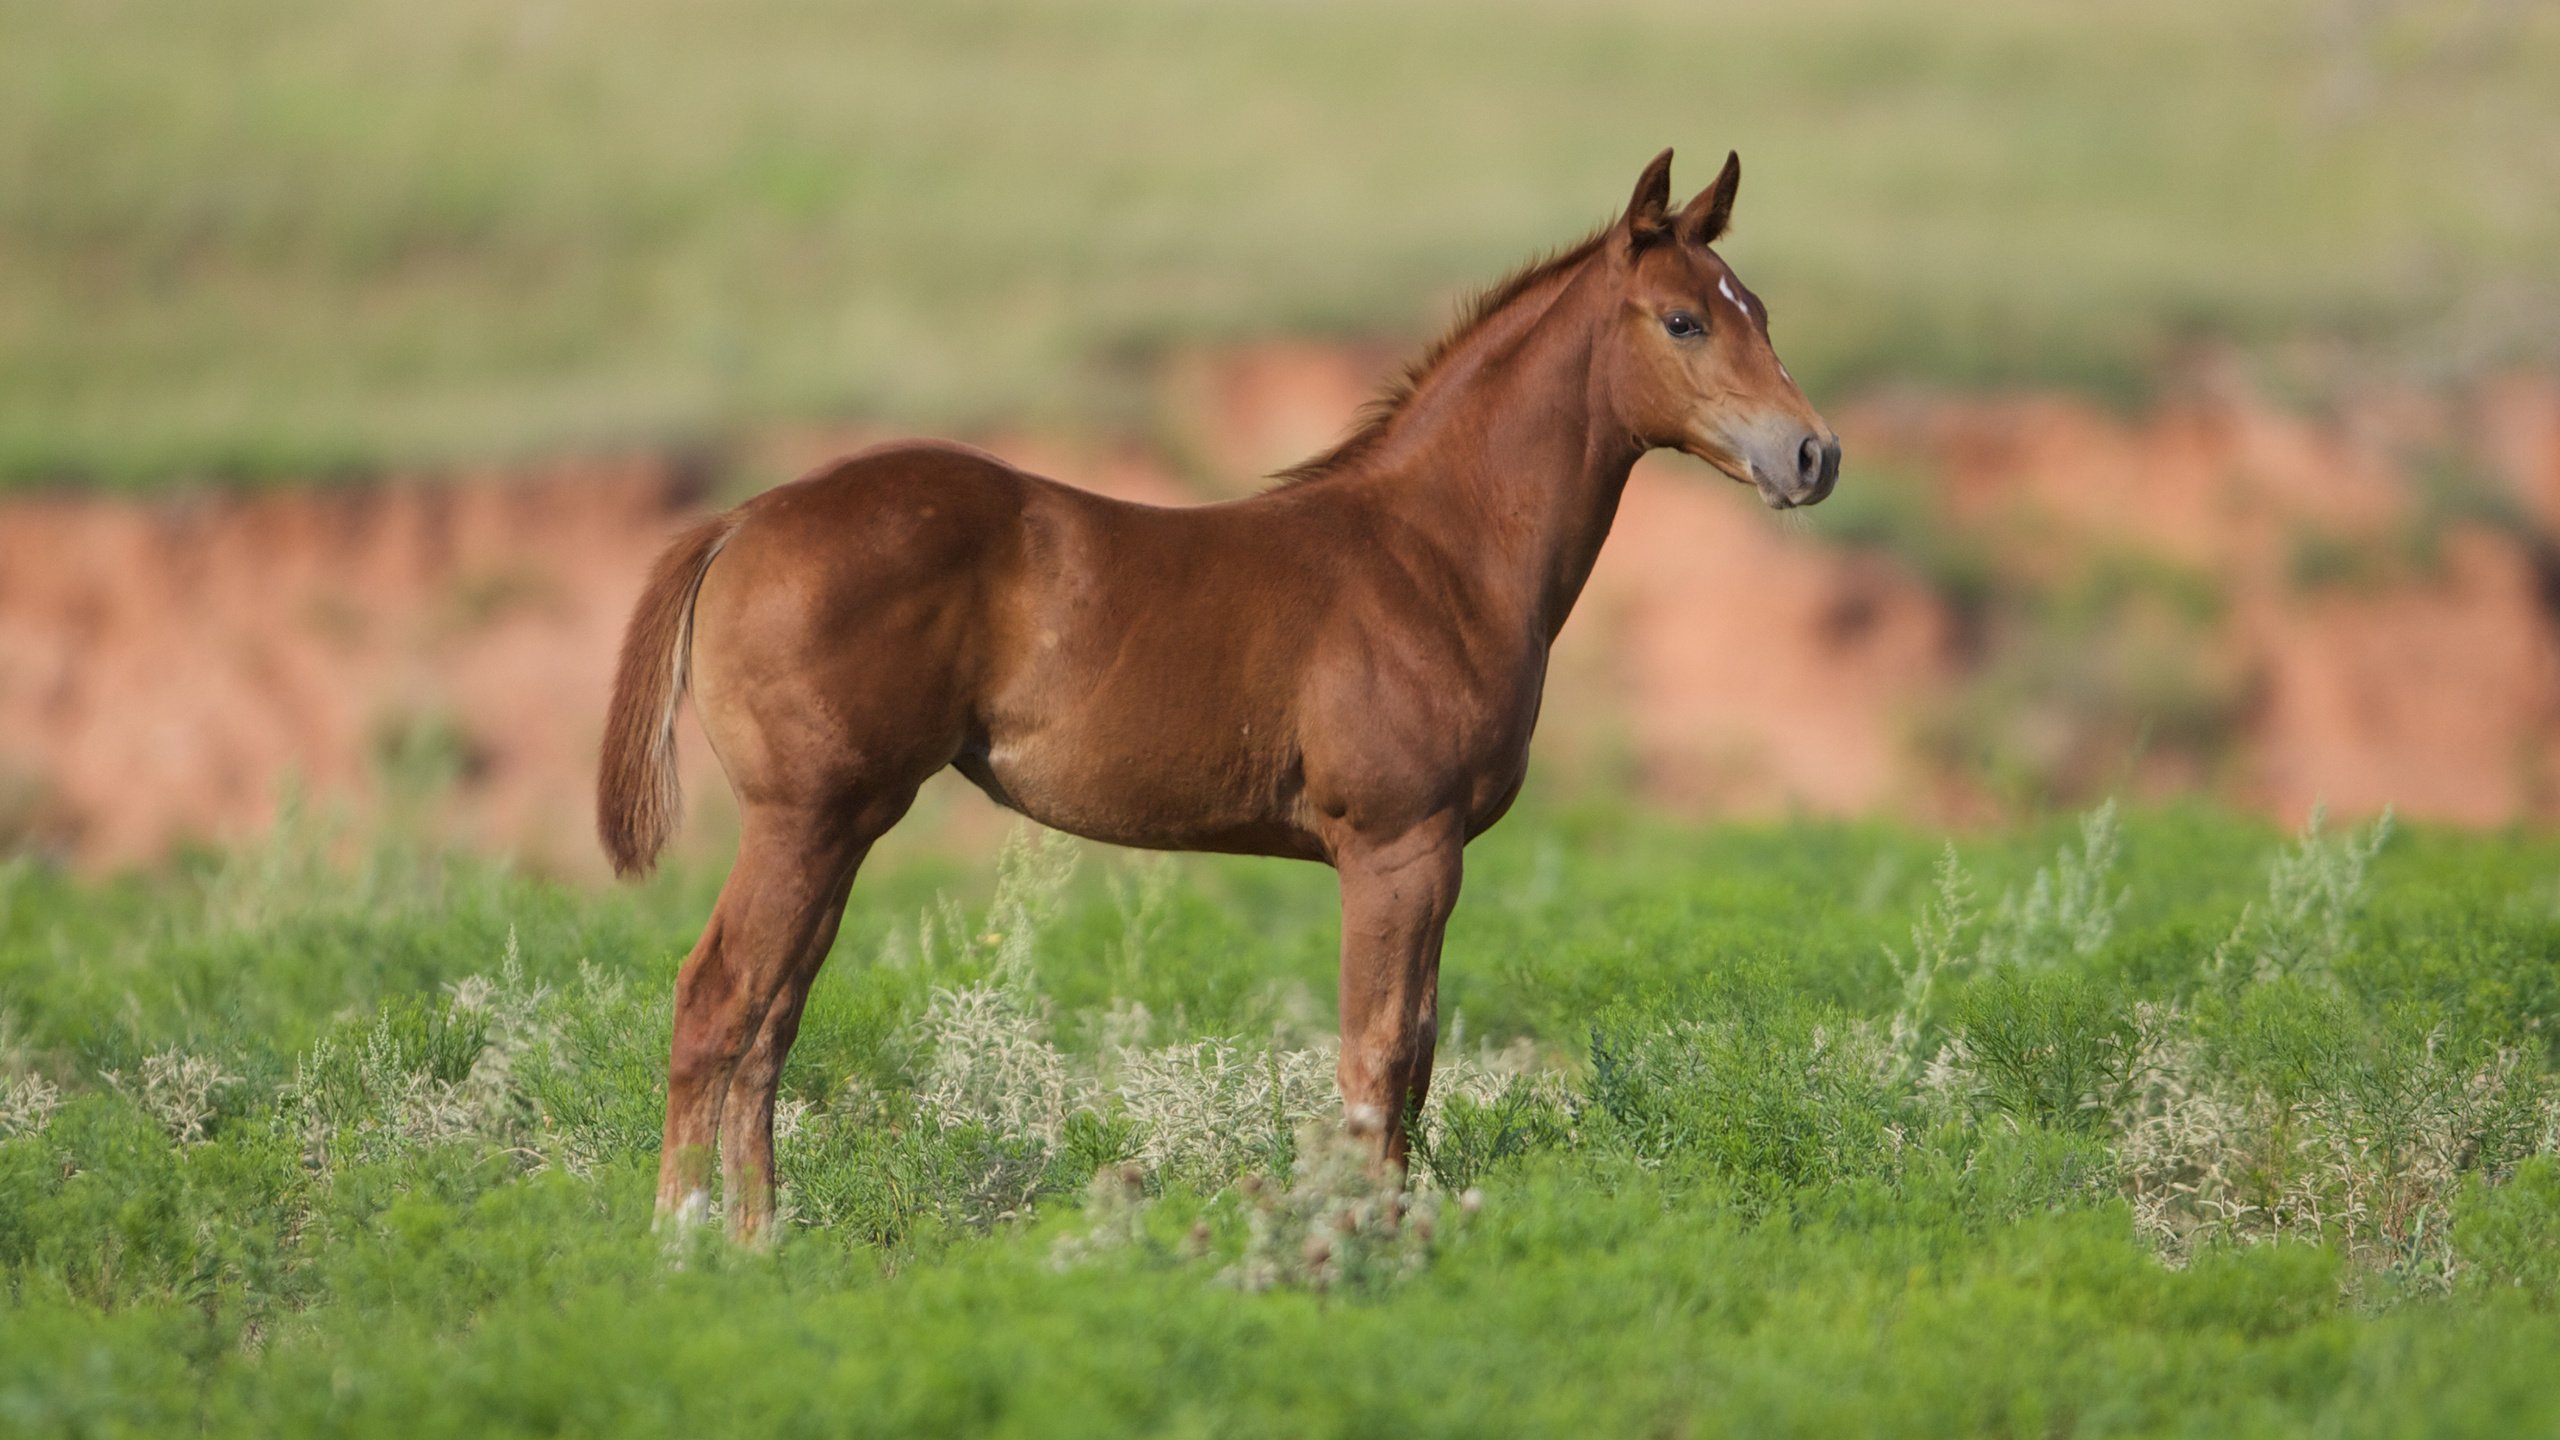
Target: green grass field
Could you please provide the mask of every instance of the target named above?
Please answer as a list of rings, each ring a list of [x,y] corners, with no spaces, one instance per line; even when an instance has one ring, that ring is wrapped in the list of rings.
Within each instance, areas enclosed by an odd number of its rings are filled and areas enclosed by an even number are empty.
[[[1452,297],[1611,215],[1654,150],[1677,143],[1689,185],[1736,145],[1748,169],[1731,256],[1771,302],[1788,359],[1821,399],[1864,379],[2064,382],[2130,393],[2198,338],[2236,342],[2281,378],[2378,371],[2427,379],[2560,356],[2560,16],[2547,6],[2173,0],[2098,8],[2022,0],[1756,0],[1711,8],[1638,0],[1585,4],[967,0],[956,4],[319,0],[0,0],[0,479],[63,483],[310,474],[578,446],[700,441],[780,417],[857,415],[912,428],[1034,423],[1146,430],[1153,361],[1172,346],[1274,334],[1417,335],[1444,318]]]
[[[2355,828],[2299,837],[2206,808],[2089,816],[1958,840],[1875,823],[1693,827],[1550,793],[1475,846],[1444,977],[1442,1069],[1408,1191],[1380,1185],[1331,1131],[1335,896],[1320,868],[1015,841],[999,864],[896,836],[863,879],[785,1077],[783,1241],[768,1255],[650,1229],[671,978],[721,879],[697,867],[609,893],[296,819],[263,845],[108,881],[0,855],[0,1437],[508,1435],[2510,1435],[2560,1432],[2560,837]],[[1738,4],[1122,0],[690,4],[667,0],[0,0],[0,487],[306,478],[587,447],[709,445],[773,422],[852,416],[912,428],[1162,426],[1158,364],[1180,348],[1277,335],[1419,336],[1468,288],[1608,217],[1657,147],[1678,144],[1685,188],[1738,146],[1748,172],[1730,257],[1774,306],[1781,348],[1821,403],[1865,382],[2060,383],[2136,395],[2187,345],[2230,344],[2273,386],[2463,378],[2560,352],[2560,9],[2527,3],[1744,0]],[[1836,520],[1956,588],[1992,584],[1885,489]]]
[[[307,830],[164,877],[98,885],[15,861],[0,889],[0,1430],[12,1435],[1196,1435],[2529,1434],[2560,1426],[2559,1228],[2560,841],[2359,829],[2304,840],[2200,810],[2063,823],[1963,842],[1872,826],[1675,827],[1613,809],[1546,806],[1478,842],[1446,972],[1443,1073],[1406,1217],[1326,1140],[1333,902],[1321,869],[1016,843],[998,875],[910,849],[866,875],[785,1080],[789,1230],[772,1256],[653,1238],[648,1225],[669,979],[717,876],[599,895],[394,848],[338,865]]]

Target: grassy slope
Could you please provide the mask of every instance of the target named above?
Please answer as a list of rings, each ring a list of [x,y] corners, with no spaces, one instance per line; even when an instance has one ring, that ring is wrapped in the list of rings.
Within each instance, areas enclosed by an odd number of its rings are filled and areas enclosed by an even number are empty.
[[[1054,1149],[913,1100],[941,1071],[933,1001],[1005,970],[1003,940],[918,952],[911,917],[945,884],[984,894],[985,878],[909,860],[867,878],[786,1080],[808,1110],[783,1155],[802,1223],[774,1260],[703,1250],[672,1261],[645,1232],[668,972],[708,897],[702,875],[604,898],[395,856],[329,884],[291,844],[150,884],[93,889],[21,866],[0,879],[0,1004],[16,1018],[0,1079],[54,1076],[66,1095],[43,1130],[0,1142],[0,1424],[14,1434],[1366,1434],[2527,1433],[2557,1424],[2559,1181],[2545,1107],[2526,1142],[2469,1139],[2431,1162],[2417,1157],[2505,1046],[2509,1090],[2549,1107],[2559,1000],[2552,842],[2422,833],[2393,840],[2335,951],[2264,980],[2206,972],[2281,837],[2204,813],[2149,816],[2128,829],[2115,931],[2083,955],[2044,937],[2006,971],[1950,971],[1915,1013],[1887,956],[1928,902],[1933,843],[1899,831],[1813,826],[1685,830],[1592,810],[1525,814],[1476,847],[1446,984],[1469,1037],[1530,1037],[1551,1066],[1514,1107],[1444,1108],[1437,1167],[1485,1195],[1472,1219],[1445,1203],[1423,1268],[1318,1292],[1290,1282],[1254,1295],[1217,1278],[1256,1246],[1256,1202],[1220,1175],[1160,1166],[1123,1242],[1061,1269],[1055,1246],[1112,1228],[1110,1204],[1076,1205],[1084,1171],[1133,1143],[1128,1129],[1080,1121]],[[1123,861],[1090,862],[1050,915],[969,917],[963,936],[1015,926],[1054,1055],[1090,1066],[1114,996],[1148,1006],[1159,1043],[1321,1029],[1332,945],[1329,887],[1313,867],[1183,859],[1154,892]],[[2176,1074],[2276,1106],[2229,1125],[2254,1169],[2211,1182],[2225,1200],[2299,1184],[2343,1207],[2282,1245],[2189,1236],[2166,1267],[2122,1198],[2137,1138],[2066,1077],[2138,1021],[2209,1060]],[[1879,1076],[1857,1037],[1902,1010],[1988,1054],[1955,1087]],[[236,1078],[210,1092],[201,1144],[174,1144],[150,1060],[174,1047]],[[1984,839],[1964,851],[1982,894],[2025,893],[2061,832]],[[468,1006],[437,987],[498,970],[513,931],[523,975]],[[516,1056],[490,1101],[449,1092],[492,1046]],[[481,1118],[428,1136],[414,1108],[438,1094]],[[1032,1219],[985,1181],[1002,1173],[1030,1186]],[[2390,1185],[2435,1174],[2414,1210]],[[983,1081],[992,1046],[959,1057]]]
[[[157,0],[0,0],[0,476],[155,480],[186,473],[270,473],[699,433],[775,415],[860,412],[920,427],[1004,419],[1141,421],[1144,359],[1168,341],[1316,329],[1367,335],[1429,328],[1452,294],[1608,215],[1654,148],[1676,141],[1696,183],[1728,144],[1750,161],[1734,258],[1772,300],[1792,365],[1820,391],[1873,374],[2124,381],[2186,335],[2350,338],[2419,370],[2549,356],[2560,273],[2560,23],[2546,7],[2233,6],[2197,0],[2092,9],[2020,0],[1760,0],[1735,6],[1244,3],[681,4],[671,0],[245,0],[216,8]]]

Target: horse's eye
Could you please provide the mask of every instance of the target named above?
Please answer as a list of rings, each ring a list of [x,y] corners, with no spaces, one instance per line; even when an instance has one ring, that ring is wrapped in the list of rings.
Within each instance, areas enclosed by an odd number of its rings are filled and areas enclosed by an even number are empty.
[[[1674,311],[1662,318],[1665,329],[1674,339],[1688,339],[1704,334],[1704,327],[1695,315],[1686,311]]]

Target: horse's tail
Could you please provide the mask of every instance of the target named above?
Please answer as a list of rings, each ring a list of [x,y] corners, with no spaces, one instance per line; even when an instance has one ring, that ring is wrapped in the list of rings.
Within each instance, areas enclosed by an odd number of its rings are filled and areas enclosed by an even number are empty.
[[[734,530],[735,518],[723,515],[682,534],[661,554],[633,613],[622,645],[606,728],[597,791],[598,834],[616,872],[624,877],[647,873],[670,836],[681,810],[681,791],[675,764],[675,710],[687,687],[695,601],[707,567]]]

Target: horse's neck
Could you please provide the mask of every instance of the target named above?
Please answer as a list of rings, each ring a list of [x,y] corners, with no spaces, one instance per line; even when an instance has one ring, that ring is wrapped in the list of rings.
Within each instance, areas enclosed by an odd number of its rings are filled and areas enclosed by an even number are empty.
[[[1415,531],[1431,536],[1475,576],[1490,605],[1532,630],[1540,643],[1552,642],[1589,577],[1640,446],[1629,436],[1611,433],[1591,384],[1595,297],[1576,296],[1570,276],[1550,295],[1523,298],[1519,308],[1537,307],[1505,327],[1497,317],[1481,337],[1444,361],[1409,402],[1390,453],[1391,475],[1380,493]]]

